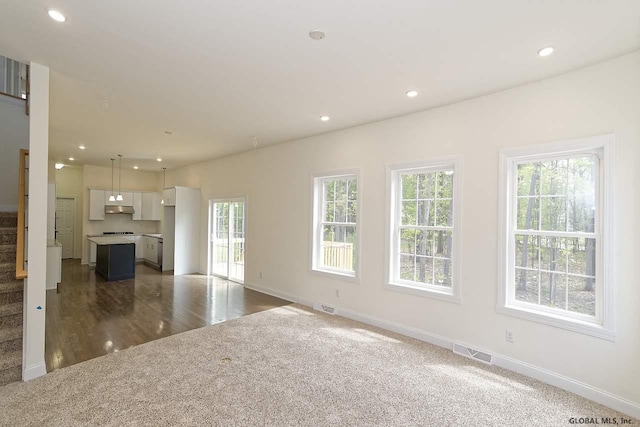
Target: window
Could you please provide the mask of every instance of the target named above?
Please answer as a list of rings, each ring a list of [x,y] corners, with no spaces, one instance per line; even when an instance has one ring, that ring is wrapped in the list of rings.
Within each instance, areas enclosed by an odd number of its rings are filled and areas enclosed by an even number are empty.
[[[607,162],[610,136],[537,147],[502,151],[502,182],[504,197],[501,208],[503,216],[503,279],[501,307],[508,313],[557,326],[608,338],[612,337],[610,313],[611,308],[610,287],[612,283],[607,278],[609,264],[605,262],[605,253],[608,242],[606,202],[608,194]]]
[[[358,199],[358,177],[356,173],[347,173],[339,175],[319,176],[314,178],[314,224],[312,270],[348,277],[357,277],[358,247],[357,232],[359,212]]]
[[[390,206],[388,286],[393,289],[437,297],[446,300],[459,301],[459,293],[457,266],[459,258],[456,254],[458,243],[459,188],[456,161],[449,161],[407,166],[391,167],[389,175],[391,192],[390,197]]]

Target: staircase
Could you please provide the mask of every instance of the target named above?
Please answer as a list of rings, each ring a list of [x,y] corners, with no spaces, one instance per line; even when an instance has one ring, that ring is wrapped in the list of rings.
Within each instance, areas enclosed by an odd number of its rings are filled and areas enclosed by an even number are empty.
[[[16,280],[16,249],[17,227],[17,213],[7,212],[0,212],[0,386],[15,381],[20,381],[22,377],[22,371],[23,295],[24,287],[23,280]]]

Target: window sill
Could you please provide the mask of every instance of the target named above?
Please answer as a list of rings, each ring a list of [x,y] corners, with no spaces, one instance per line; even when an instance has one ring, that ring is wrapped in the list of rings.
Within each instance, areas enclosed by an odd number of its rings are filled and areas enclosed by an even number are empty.
[[[592,336],[614,342],[616,337],[615,332],[605,328],[598,324],[546,313],[542,313],[534,310],[516,306],[497,306],[496,311],[500,314],[507,315],[559,328]]]
[[[347,273],[343,273],[336,271],[327,270],[311,269],[311,273],[315,275],[331,279],[344,281],[351,282],[356,284],[360,283],[358,275],[351,275]]]
[[[448,292],[427,288],[395,283],[387,283],[384,287],[390,290],[397,291],[405,293],[444,301],[459,304],[461,304],[461,298],[457,295]]]

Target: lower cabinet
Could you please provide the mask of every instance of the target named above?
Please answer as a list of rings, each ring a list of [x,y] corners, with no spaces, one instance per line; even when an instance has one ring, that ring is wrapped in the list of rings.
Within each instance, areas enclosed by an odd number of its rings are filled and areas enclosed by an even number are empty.
[[[143,236],[144,254],[144,259],[149,262],[154,264],[158,264],[158,251],[157,247],[158,243],[158,239],[153,237]]]

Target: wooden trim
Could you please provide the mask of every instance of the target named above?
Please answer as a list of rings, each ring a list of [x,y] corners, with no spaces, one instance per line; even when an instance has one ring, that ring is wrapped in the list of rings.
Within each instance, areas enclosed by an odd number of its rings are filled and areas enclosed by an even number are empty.
[[[27,101],[24,98],[10,94],[0,91],[0,95],[9,97],[15,99],[23,101]]]
[[[26,94],[25,105],[25,114],[28,116],[30,113],[30,66],[26,64],[26,79],[25,90]]]
[[[24,268],[24,254],[25,232],[25,216],[26,174],[26,158],[28,155],[29,151],[24,149],[20,149],[19,170],[19,183],[18,206],[17,229],[16,256],[16,279],[23,279],[27,277],[27,269]]]

